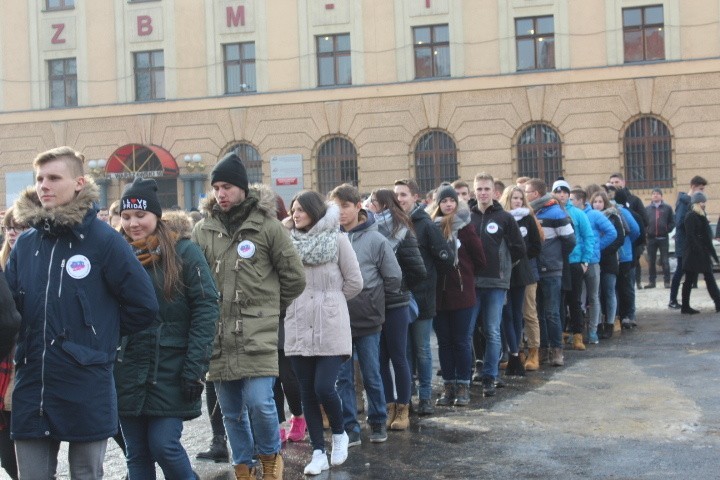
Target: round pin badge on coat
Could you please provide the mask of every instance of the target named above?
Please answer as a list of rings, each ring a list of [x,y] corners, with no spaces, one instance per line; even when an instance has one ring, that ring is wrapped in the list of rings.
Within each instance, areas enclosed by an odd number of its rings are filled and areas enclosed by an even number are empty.
[[[238,245],[237,250],[238,254],[241,258],[248,259],[254,256],[256,249],[254,243],[248,240],[242,240]]]
[[[88,258],[82,255],[74,255],[67,261],[66,266],[66,271],[68,275],[75,279],[82,279],[88,276],[91,270],[91,264]]]
[[[528,236],[527,235],[528,231],[526,227],[521,225],[520,230],[522,237]]]
[[[493,234],[497,232],[499,227],[498,228],[498,224],[494,222],[492,222],[487,225],[486,230],[489,234]]]

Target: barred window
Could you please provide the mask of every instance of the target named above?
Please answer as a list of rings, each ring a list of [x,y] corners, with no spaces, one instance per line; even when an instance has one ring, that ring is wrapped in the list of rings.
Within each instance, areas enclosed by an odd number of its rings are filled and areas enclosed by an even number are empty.
[[[452,182],[458,178],[457,151],[455,143],[449,135],[442,131],[430,131],[421,137],[415,147],[415,177],[421,192],[425,193],[437,187],[441,182],[446,181]]]
[[[551,126],[544,124],[534,124],[525,129],[518,138],[517,148],[518,168],[518,176],[525,176],[543,179],[548,186],[552,185],[558,176],[562,175],[562,147],[559,135]]]
[[[347,183],[357,186],[358,181],[357,153],[353,144],[347,139],[340,137],[333,137],[324,142],[319,149],[317,155],[318,188],[320,193],[326,194],[340,184]]]
[[[241,158],[248,175],[248,180],[250,184],[263,182],[262,159],[258,151],[251,144],[244,142],[239,142],[230,148],[227,153],[233,152]]]
[[[661,120],[651,117],[642,117],[630,124],[624,134],[624,154],[625,176],[628,188],[645,189],[657,187],[672,187],[672,142],[669,130]]]

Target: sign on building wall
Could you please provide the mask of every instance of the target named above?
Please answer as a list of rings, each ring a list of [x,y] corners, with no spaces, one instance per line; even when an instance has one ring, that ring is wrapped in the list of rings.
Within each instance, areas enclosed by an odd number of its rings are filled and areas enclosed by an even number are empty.
[[[271,187],[276,193],[282,197],[289,209],[289,203],[295,194],[304,188],[303,175],[303,160],[302,155],[298,154],[272,156],[270,161],[271,173]]]
[[[154,41],[163,41],[163,17],[161,8],[149,8],[147,9],[139,9],[126,12],[126,19],[127,37],[130,43]]]
[[[5,184],[6,198],[5,203],[6,207],[10,207],[16,200],[19,197],[20,193],[30,186],[34,184],[34,171],[24,171],[22,172],[15,172],[5,173]]]
[[[54,17],[43,19],[42,27],[42,41],[43,49],[47,51],[76,49],[76,21],[74,17],[66,17],[58,18]]]
[[[245,32],[252,32],[255,30],[254,13],[254,1],[240,1],[216,0],[216,14],[215,18],[217,31],[222,34],[229,34]]]

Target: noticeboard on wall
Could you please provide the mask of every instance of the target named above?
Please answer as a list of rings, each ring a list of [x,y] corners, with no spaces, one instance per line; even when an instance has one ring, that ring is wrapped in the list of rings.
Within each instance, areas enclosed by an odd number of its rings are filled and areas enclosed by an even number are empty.
[[[304,189],[303,174],[303,158],[301,154],[289,154],[285,155],[276,155],[271,157],[270,165],[271,167],[271,187],[276,193],[282,197],[288,208],[290,207],[289,203],[295,194]]]

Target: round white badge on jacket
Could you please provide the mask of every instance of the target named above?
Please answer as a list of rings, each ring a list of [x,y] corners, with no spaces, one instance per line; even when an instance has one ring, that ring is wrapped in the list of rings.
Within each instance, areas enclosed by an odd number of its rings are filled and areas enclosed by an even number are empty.
[[[248,259],[254,256],[256,249],[254,243],[248,240],[242,240],[238,245],[237,250],[238,254],[241,258]]]
[[[528,236],[527,235],[528,231],[526,227],[521,225],[520,230],[522,237]]]
[[[497,232],[499,227],[498,227],[497,223],[493,222],[492,222],[487,225],[486,230],[489,234],[493,234]]]
[[[77,279],[82,279],[88,276],[91,270],[91,264],[88,258],[82,255],[74,255],[67,260],[66,267],[66,271],[72,278]]]

